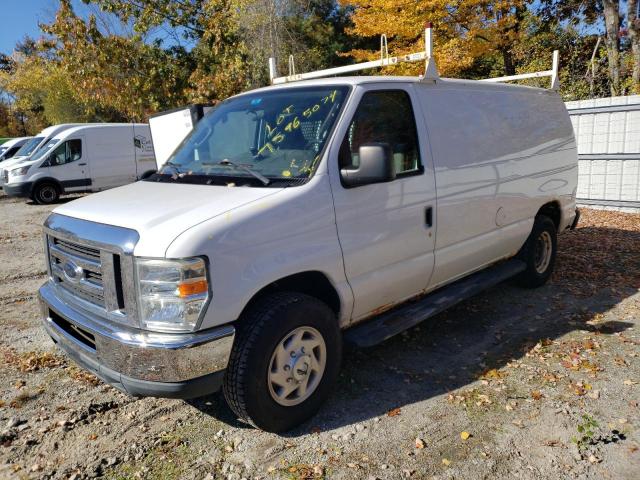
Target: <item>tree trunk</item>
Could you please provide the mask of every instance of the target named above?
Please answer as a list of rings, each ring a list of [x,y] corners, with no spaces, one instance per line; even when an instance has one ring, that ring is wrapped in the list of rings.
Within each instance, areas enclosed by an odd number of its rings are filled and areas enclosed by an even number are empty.
[[[506,47],[502,49],[502,53],[504,65],[504,73],[506,76],[515,75],[516,71],[515,66],[513,60],[513,56],[509,48]]]
[[[607,51],[609,71],[611,96],[615,96],[620,94],[620,44],[618,36],[620,25],[619,2],[614,0],[603,0],[606,33],[605,42]]]
[[[628,0],[628,31],[632,50],[633,64],[633,72],[632,76],[634,93],[640,93],[640,20],[638,17],[638,11],[639,5],[638,0]]]

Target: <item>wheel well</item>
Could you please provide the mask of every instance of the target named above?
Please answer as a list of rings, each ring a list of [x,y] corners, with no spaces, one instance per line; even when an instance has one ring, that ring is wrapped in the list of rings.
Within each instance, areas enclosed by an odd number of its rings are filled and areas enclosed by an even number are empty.
[[[31,189],[31,195],[32,197],[35,193],[36,188],[45,183],[52,184],[57,188],[59,193],[65,192],[61,185],[56,179],[52,178],[41,178],[43,179],[36,180],[33,185]]]
[[[322,301],[338,315],[340,311],[340,299],[336,290],[330,281],[323,273],[316,271],[308,271],[285,277],[269,284],[256,293],[245,308],[245,310],[257,300],[264,296],[275,292],[288,291],[303,293],[316,298]]]
[[[558,202],[554,201],[546,204],[541,207],[535,216],[542,215],[546,216],[553,221],[557,230],[560,228],[561,212]]]

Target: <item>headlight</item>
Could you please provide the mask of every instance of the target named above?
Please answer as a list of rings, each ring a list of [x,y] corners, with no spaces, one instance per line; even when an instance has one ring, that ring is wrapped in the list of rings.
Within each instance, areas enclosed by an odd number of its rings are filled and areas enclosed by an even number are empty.
[[[206,306],[209,299],[209,288],[205,260],[198,257],[180,260],[136,258],[136,263],[139,311],[141,327],[149,330],[173,332],[178,331],[192,331],[196,328],[198,321]]]
[[[9,176],[15,176],[13,177],[26,175],[30,168],[30,166],[25,166],[18,168],[9,171]]]

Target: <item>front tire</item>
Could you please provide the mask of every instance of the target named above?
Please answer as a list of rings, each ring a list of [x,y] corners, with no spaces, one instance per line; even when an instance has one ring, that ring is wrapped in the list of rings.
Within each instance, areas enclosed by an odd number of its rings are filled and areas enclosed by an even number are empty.
[[[549,217],[542,215],[538,215],[535,219],[532,231],[523,247],[517,256],[526,263],[526,269],[515,278],[517,284],[526,288],[535,288],[543,285],[548,281],[553,271],[555,263],[557,250],[557,231],[554,223]]]
[[[236,337],[223,384],[223,391],[228,404],[239,418],[265,431],[279,432],[291,429],[314,415],[328,396],[338,376],[341,361],[342,343],[340,331],[335,314],[327,305],[315,298],[295,292],[281,292],[266,297],[256,302],[242,318],[237,328]]]
[[[60,190],[57,185],[52,183],[46,182],[44,183],[37,184],[32,195],[34,200],[41,205],[46,205],[51,204],[59,200],[60,194]]]

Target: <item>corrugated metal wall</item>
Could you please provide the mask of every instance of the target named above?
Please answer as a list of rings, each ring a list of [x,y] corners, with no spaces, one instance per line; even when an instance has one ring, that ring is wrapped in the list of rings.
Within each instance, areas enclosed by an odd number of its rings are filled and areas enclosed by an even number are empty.
[[[575,132],[578,147],[579,163],[579,174],[577,195],[578,203],[592,206],[632,211],[640,211],[640,95],[576,101],[566,103]]]

